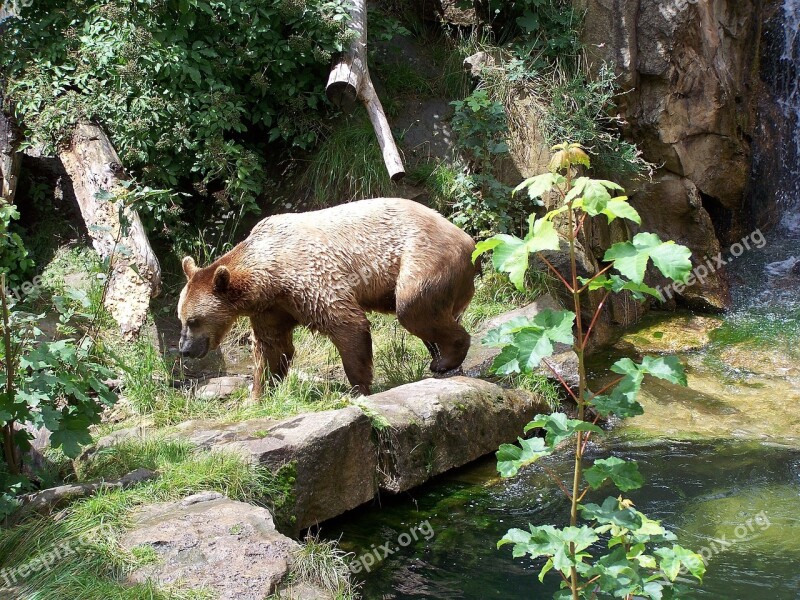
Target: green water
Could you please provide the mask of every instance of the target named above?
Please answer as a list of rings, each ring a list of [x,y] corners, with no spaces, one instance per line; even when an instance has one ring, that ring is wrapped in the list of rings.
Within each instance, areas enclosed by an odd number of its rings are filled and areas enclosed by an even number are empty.
[[[499,481],[493,476],[494,461],[488,460],[441,479],[400,498],[383,501],[383,506],[324,526],[325,536],[341,539],[341,547],[359,556],[388,541],[399,550],[356,578],[363,582],[362,595],[368,599],[416,599],[551,598],[559,582],[549,577],[542,586],[536,581],[539,565],[525,559],[512,559],[509,548],[497,550],[495,544],[508,528],[567,521],[569,512],[563,499],[540,469],[530,469],[513,480]],[[697,598],[762,599],[797,599],[800,593],[800,451],[746,443],[705,443],[690,442],[616,446],[611,453],[638,460],[648,485],[630,495],[640,510],[663,521],[678,535],[680,543],[699,551],[705,547],[710,557],[703,586],[697,589]],[[434,532],[428,541],[420,534],[418,540],[401,549],[397,541],[400,535],[413,529]],[[568,460],[550,459],[548,466],[565,474],[569,467]]]
[[[800,598],[800,348],[800,278],[781,272],[780,262],[800,253],[800,231],[767,234],[768,245],[739,258],[731,267],[735,280],[733,309],[719,321],[690,315],[651,315],[610,350],[593,357],[594,385],[601,385],[604,368],[622,354],[637,357],[659,349],[664,340],[674,340],[688,372],[688,389],[657,380],[645,382],[640,398],[646,414],[616,425],[605,448],[592,448],[596,456],[614,455],[637,460],[646,480],[645,487],[629,495],[641,511],[660,520],[677,534],[680,543],[708,556],[707,575],[692,597],[739,600],[762,599],[785,600]],[[544,465],[565,477],[572,463],[562,455],[530,467],[512,480],[498,480],[491,457],[395,498],[382,497],[380,504],[323,525],[323,536],[340,540],[341,546],[371,564],[356,575],[365,599],[508,599],[551,598],[559,583],[558,576],[548,576],[543,586],[535,579],[541,564],[511,557],[510,548],[496,549],[496,543],[509,528],[568,522],[567,502],[543,470]],[[605,489],[586,501],[602,500],[613,489]],[[396,551],[384,558],[381,545]],[[380,555],[381,561],[371,559],[370,552]]]

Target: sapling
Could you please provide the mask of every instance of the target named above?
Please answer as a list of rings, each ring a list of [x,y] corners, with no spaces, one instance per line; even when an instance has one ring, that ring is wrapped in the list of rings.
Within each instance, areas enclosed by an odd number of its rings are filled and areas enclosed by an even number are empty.
[[[572,301],[572,310],[544,310],[532,318],[518,317],[489,332],[483,343],[503,347],[492,367],[497,374],[528,373],[543,364],[554,373],[578,408],[576,420],[563,414],[539,415],[525,427],[525,432],[544,429],[544,437],[519,438],[518,444],[505,444],[497,451],[498,469],[502,477],[512,477],[523,467],[553,453],[562,442],[574,450],[574,466],[570,481],[562,481],[555,473],[549,472],[570,503],[569,525],[561,528],[549,525],[509,530],[497,545],[513,544],[513,557],[547,558],[538,578],[542,580],[551,569],[562,576],[561,588],[554,598],[579,600],[599,597],[664,599],[677,597],[684,591],[677,576],[688,573],[699,582],[706,569],[701,556],[675,543],[675,535],[639,511],[623,495],[607,497],[601,504],[582,503],[588,492],[612,483],[621,493],[640,488],[644,481],[635,462],[613,457],[597,460],[587,469],[583,462],[590,437],[603,434],[598,420],[613,415],[622,419],[644,413],[636,398],[646,374],[680,385],[687,385],[685,372],[677,357],[646,357],[638,364],[629,358],[619,359],[610,369],[617,377],[596,392],[588,388],[585,359],[588,341],[610,294],[628,292],[639,301],[660,293],[644,282],[646,269],[651,262],[667,279],[681,281],[691,272],[690,250],[650,233],[638,233],[629,241],[613,244],[603,255],[604,266],[592,277],[579,277],[576,245],[588,218],[604,216],[609,223],[620,217],[641,225],[640,216],[616,183],[579,176],[579,167],[590,167],[589,157],[579,144],[564,143],[554,146],[549,172],[524,180],[513,192],[526,192],[532,200],[543,206],[542,198],[551,193],[557,200],[555,207],[541,218],[530,215],[525,239],[500,233],[478,244],[473,259],[491,250],[494,269],[507,274],[519,290],[523,288],[531,254],[536,255],[565,287]],[[554,352],[554,343],[570,344],[578,357],[578,389],[571,387],[547,360]],[[562,273],[544,253],[560,251],[565,241],[568,249],[568,273]],[[587,293],[600,291],[601,298],[588,320],[581,309]],[[594,419],[586,421],[590,409]]]

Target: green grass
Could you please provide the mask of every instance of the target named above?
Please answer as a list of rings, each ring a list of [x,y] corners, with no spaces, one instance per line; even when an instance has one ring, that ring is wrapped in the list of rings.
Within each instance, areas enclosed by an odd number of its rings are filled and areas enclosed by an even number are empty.
[[[419,163],[408,173],[406,178],[412,185],[423,186],[428,192],[430,199],[430,206],[445,216],[450,217],[453,213],[453,203],[457,174],[454,167],[444,162],[434,161]]]
[[[88,461],[77,461],[75,465],[76,476],[79,480],[88,481],[98,479],[112,480],[120,478],[138,468],[144,468],[156,471],[163,469],[165,465],[177,464],[188,459],[192,452],[192,445],[182,440],[168,440],[157,437],[147,437],[142,439],[124,440],[118,442],[112,446],[103,448],[94,453]]]
[[[566,393],[560,385],[541,373],[525,373],[509,376],[503,379],[501,383],[506,386],[525,390],[530,392],[542,399],[553,412],[561,410],[563,397]]]
[[[159,467],[160,477],[125,490],[111,490],[72,504],[52,517],[34,516],[18,525],[0,531],[0,572],[14,573],[38,557],[48,560],[48,565],[19,578],[18,597],[40,600],[62,600],[67,597],[82,600],[179,600],[206,597],[202,593],[173,590],[159,590],[150,585],[125,585],[121,583],[127,573],[139,566],[153,561],[152,553],[138,549],[129,552],[120,545],[120,536],[131,524],[132,511],[146,504],[178,499],[197,492],[214,490],[236,500],[249,501],[278,498],[285,493],[284,484],[268,471],[248,464],[241,456],[219,452],[190,453],[167,442],[144,442],[142,448],[134,449],[136,442],[112,449],[93,468],[93,474],[118,472],[119,465],[134,456],[159,457],[153,463]],[[115,453],[118,460],[109,460]],[[163,446],[158,451],[153,444]]]
[[[296,195],[312,207],[321,208],[359,199],[391,195],[394,185],[389,178],[373,128],[362,107],[357,107],[353,116],[340,122],[320,144],[295,183]]]
[[[326,591],[337,600],[345,600],[357,598],[355,586],[350,582],[350,575],[348,563],[352,555],[341,550],[336,542],[331,540],[321,540],[317,537],[309,535],[304,540],[302,544],[294,554],[294,563],[291,569],[291,574],[293,581],[308,582],[321,588]]]
[[[474,298],[462,317],[462,323],[468,331],[474,332],[483,321],[528,304],[550,291],[553,287],[553,279],[548,273],[541,271],[528,271],[525,290],[518,291],[510,282],[506,276],[492,271],[490,266],[485,266],[482,278],[477,285]]]
[[[419,380],[430,374],[428,369],[431,357],[421,340],[405,331],[393,316],[385,315],[371,315],[374,352],[374,363],[376,387],[382,390]]]

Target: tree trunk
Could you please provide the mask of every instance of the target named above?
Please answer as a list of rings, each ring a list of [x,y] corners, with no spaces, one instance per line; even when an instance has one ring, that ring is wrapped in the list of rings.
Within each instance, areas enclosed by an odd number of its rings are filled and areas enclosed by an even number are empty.
[[[0,110],[0,198],[13,205],[21,161],[21,157],[17,150],[20,141],[17,128],[13,120]],[[0,95],[0,108],[4,104]]]
[[[348,50],[342,54],[332,67],[326,88],[326,95],[332,103],[348,112],[352,111],[358,98],[364,103],[377,137],[390,178],[395,182],[405,176],[403,163],[381,104],[371,80],[367,64],[367,20],[365,0],[353,0],[350,4],[350,29],[356,32],[356,36]]]
[[[146,320],[150,298],[160,291],[161,273],[159,264],[136,211],[124,206],[115,196],[124,180],[124,171],[117,154],[104,132],[96,125],[80,124],[76,129],[69,147],[60,153],[60,157],[71,180],[78,203],[95,249],[101,257],[111,261],[111,272],[104,304],[119,325],[124,337],[130,339],[137,335]]]

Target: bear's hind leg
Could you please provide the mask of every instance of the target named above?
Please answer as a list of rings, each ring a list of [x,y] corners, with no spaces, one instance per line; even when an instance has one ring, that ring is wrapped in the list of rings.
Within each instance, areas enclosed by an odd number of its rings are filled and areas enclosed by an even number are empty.
[[[253,354],[255,359],[253,388],[251,398],[256,401],[261,397],[268,377],[274,381],[278,381],[285,377],[293,358],[295,350],[293,344],[292,335],[296,322],[287,315],[277,315],[270,314],[251,317]]]
[[[340,353],[346,376],[356,392],[366,395],[371,393],[370,388],[373,376],[372,344],[369,321],[363,313],[358,318],[350,319],[347,323],[341,322],[334,328],[326,332]]]

